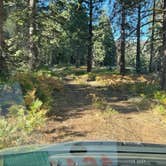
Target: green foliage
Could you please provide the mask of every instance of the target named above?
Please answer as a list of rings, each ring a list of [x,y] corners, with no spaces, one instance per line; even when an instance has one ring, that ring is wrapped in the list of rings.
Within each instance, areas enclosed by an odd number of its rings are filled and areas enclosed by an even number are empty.
[[[137,107],[138,105],[139,110],[148,109],[146,110],[150,109],[154,110],[152,111],[163,116],[164,117],[166,117],[166,92],[162,91],[159,90],[159,88],[158,84],[147,84],[143,86],[145,87],[144,88],[142,91],[142,85],[141,88],[136,89],[141,91],[139,92],[143,92],[140,95],[142,99],[141,100],[138,104]]]
[[[87,64],[87,55],[89,39],[89,35],[88,26],[90,17],[89,14],[89,1],[72,0],[70,1],[65,0],[53,1],[49,1],[49,6],[47,7],[37,5],[37,7],[34,11],[34,16],[35,20],[34,24],[35,33],[31,36],[29,32],[33,20],[30,13],[32,12],[28,6],[30,2],[18,0],[17,2],[12,0],[10,2],[5,0],[3,8],[5,12],[3,24],[4,40],[5,46],[4,50],[7,61],[7,67],[9,70],[11,75],[17,71],[26,71],[31,69],[31,61],[34,60],[36,64],[34,70],[38,70],[38,65],[41,67],[45,66],[50,67],[61,64],[68,64],[78,66]],[[135,68],[136,40],[135,39],[135,25],[133,20],[137,20],[137,16],[136,12],[138,3],[137,1],[123,1],[115,0],[110,6],[116,7],[115,10],[110,10],[114,13],[109,13],[103,10],[103,6],[106,1],[102,0],[92,0],[93,6],[92,17],[93,31],[93,40],[92,44],[93,50],[93,64],[98,65],[112,66],[116,65],[117,59],[116,52],[121,49],[116,49],[116,47],[120,47],[117,33],[120,34],[120,22],[121,12],[121,6],[125,6],[127,20],[126,21],[125,29],[126,33],[126,51],[125,56],[126,62],[126,66],[131,66]],[[157,40],[153,40],[155,56],[153,62],[156,69],[159,67],[160,58],[159,57],[162,43],[160,39],[161,31],[162,27],[160,23],[155,22],[155,32],[154,36]],[[149,56],[151,40],[141,41],[142,54],[141,59],[142,70],[146,71],[149,61]],[[151,11],[153,3],[145,0],[138,1],[140,2],[143,10],[147,11],[147,16],[150,16],[149,12]],[[161,8],[162,3],[156,3],[157,8]],[[117,30],[115,31],[116,41],[114,38],[112,29]],[[37,57],[31,55],[32,52],[37,52]],[[149,32],[151,36],[152,27],[149,27]],[[33,42],[36,47],[32,50]],[[107,17],[113,15],[115,19]],[[127,35],[132,31],[131,36]],[[7,73],[7,70],[3,71]]]
[[[110,116],[118,114],[118,111],[111,107],[105,99],[105,98],[100,97],[95,94],[91,94],[92,100],[92,104],[95,109],[98,109],[103,112],[101,113],[106,116],[108,118]]]
[[[127,83],[118,83],[111,88],[117,89],[122,92],[124,91],[125,92],[130,92],[131,95],[141,95],[139,96],[143,95],[150,98],[150,97],[153,98],[154,93],[160,89],[159,85],[158,83],[144,82],[139,82],[129,83],[125,82]]]
[[[36,72],[38,73],[17,73],[17,74],[13,79],[14,81],[18,81],[22,87],[25,98],[25,101],[34,100],[34,96],[36,93],[37,98],[43,102],[45,107],[47,108],[49,107],[50,109],[52,102],[52,98],[53,92],[63,90],[63,83],[56,77],[50,75],[46,73],[40,72]],[[26,105],[29,106],[29,102],[26,102]]]
[[[149,97],[152,97],[154,92],[155,92],[159,89],[159,85],[157,83],[145,82],[143,83],[137,83],[132,87],[133,89],[136,93],[141,95],[142,94],[143,94]]]
[[[96,65],[114,66],[115,65],[116,53],[116,48],[114,38],[112,33],[111,24],[109,19],[105,12],[106,11],[103,11],[99,19],[99,24],[96,28],[94,32],[95,36],[94,45],[94,61]]]
[[[4,148],[5,147],[9,144],[10,145],[13,140],[14,134],[17,129],[15,126],[16,125],[11,124],[13,123],[8,120],[10,119],[6,119],[1,117],[0,122],[0,148]]]
[[[4,147],[17,145],[24,144],[30,141],[31,134],[33,134],[33,131],[43,126],[46,119],[46,114],[50,112],[52,101],[52,92],[62,90],[63,86],[60,80],[59,80],[55,77],[52,76],[47,73],[45,73],[38,71],[40,72],[32,73],[17,73],[12,79],[14,82],[17,81],[19,82],[23,90],[26,108],[22,106],[13,104],[10,108],[7,117],[1,117],[0,122],[0,148],[4,148]]]
[[[78,67],[85,62],[87,51],[87,41],[86,36],[88,36],[88,18],[86,12],[86,7],[82,2],[78,1],[77,3],[71,3],[70,10],[70,14],[69,21],[67,26],[68,30],[69,43],[69,50],[71,54],[70,56],[71,58],[71,63],[76,65]]]
[[[158,102],[158,103],[162,104],[166,106],[166,92],[162,91],[158,91],[154,93],[154,100],[155,98]]]
[[[35,100],[30,104],[29,109],[25,109],[23,106],[15,105],[11,106],[10,111],[7,117],[1,117],[0,120],[0,148],[10,147],[11,146],[24,144],[30,141],[30,138],[34,131],[45,124],[47,110],[43,109],[42,106],[43,104],[39,99],[35,98]]]
[[[107,105],[106,110],[104,113],[108,116],[116,115],[120,113],[119,112],[110,106],[108,106]]]
[[[84,70],[76,70],[74,73],[75,76],[78,76],[86,74],[86,71]]]
[[[166,106],[161,105],[157,105],[153,108],[153,112],[154,111],[159,114],[165,117],[166,117]]]
[[[154,94],[154,98],[156,103],[155,104],[154,108],[153,106],[153,110],[156,114],[157,113],[161,115],[165,118],[166,118],[166,92],[162,91],[156,91]]]
[[[96,81],[96,74],[94,73],[89,73],[88,76],[87,81]]]

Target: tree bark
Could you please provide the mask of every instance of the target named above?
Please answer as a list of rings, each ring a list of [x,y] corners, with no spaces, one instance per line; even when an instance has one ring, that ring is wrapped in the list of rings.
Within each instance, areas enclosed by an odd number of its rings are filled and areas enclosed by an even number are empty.
[[[140,52],[141,52],[140,48],[142,48],[140,46],[141,42],[140,44],[141,32],[141,3],[139,3],[138,6],[138,15],[137,30],[137,46],[136,61],[136,69],[137,73],[140,73],[141,71],[141,67]]]
[[[161,72],[162,70],[161,77],[161,86],[162,90],[166,90],[166,0],[164,0],[163,13],[163,49],[162,53],[163,51],[162,56],[162,68]]]
[[[123,76],[125,73],[125,53],[126,39],[125,27],[126,21],[126,17],[125,6],[123,2],[122,6],[121,15],[122,19],[121,28],[121,48],[120,63],[120,72]]]
[[[151,37],[150,52],[150,57],[149,68],[149,72],[153,72],[153,66],[152,68],[153,63],[154,51],[154,33],[155,25],[156,11],[155,12],[156,4],[156,0],[153,0],[153,11],[152,26],[152,32]]]
[[[4,46],[5,48],[4,35],[3,37],[4,33],[3,31],[4,19],[4,7],[3,9],[4,5],[3,3],[5,2],[2,0],[0,0],[0,74],[3,74],[5,72],[6,66],[5,57],[3,56],[4,54]]]
[[[33,71],[37,66],[38,60],[38,50],[37,45],[35,40],[36,40],[35,38],[37,30],[36,27],[36,4],[37,4],[36,0],[29,0],[30,15],[29,22],[29,46],[30,66]]]
[[[93,49],[92,51],[93,47],[93,23],[92,25],[93,19],[93,4],[92,0],[90,0],[89,3],[89,30],[88,45],[88,49],[87,64],[87,72],[91,72],[92,71],[92,67],[93,53]]]

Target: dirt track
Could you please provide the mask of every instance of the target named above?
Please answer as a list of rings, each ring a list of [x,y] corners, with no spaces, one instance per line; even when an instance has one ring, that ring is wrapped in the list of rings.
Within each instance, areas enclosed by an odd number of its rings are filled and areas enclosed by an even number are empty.
[[[49,143],[62,142],[66,141],[95,140],[107,140],[124,141],[156,143],[166,143],[166,125],[160,116],[155,114],[150,110],[138,110],[135,100],[137,100],[137,97],[123,98],[121,93],[113,92],[109,93],[108,89],[103,89],[101,86],[95,87],[89,84],[79,84],[72,81],[66,81],[63,92],[55,93],[55,99],[54,110],[50,119],[46,126],[42,131],[42,141]],[[95,93],[104,96],[107,100],[109,104],[112,108],[116,109],[120,113],[107,116],[103,115],[101,111],[93,108],[90,96],[91,93]],[[129,95],[124,93],[123,96],[127,96]]]

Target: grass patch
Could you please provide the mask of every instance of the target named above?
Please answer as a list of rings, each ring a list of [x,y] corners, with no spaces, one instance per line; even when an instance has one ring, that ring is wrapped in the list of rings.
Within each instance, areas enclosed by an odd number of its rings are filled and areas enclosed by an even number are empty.
[[[96,81],[96,74],[94,73],[89,73],[88,76],[87,80],[88,82],[91,81]]]
[[[119,114],[119,112],[111,107],[111,106],[108,105],[106,108],[106,111],[105,109],[104,114],[110,116]]]
[[[163,116],[166,118],[166,107],[163,105],[156,105],[153,109],[154,112]]]
[[[154,105],[153,112],[154,112],[162,116],[163,116],[165,123],[166,121],[166,92],[162,91],[158,91],[154,93],[155,107]]]
[[[79,76],[83,75],[87,73],[85,68],[84,67],[78,68],[77,68],[73,66],[62,66],[64,67],[55,66],[55,67],[50,69],[52,74],[52,76],[57,76],[58,78],[62,78],[62,79],[67,76],[73,75],[75,76]]]
[[[93,105],[94,109],[97,109],[101,111],[104,115],[109,115],[107,116],[118,114],[119,112],[111,107],[108,102],[107,102],[105,98],[100,97],[95,94],[91,94],[92,98],[92,107]]]
[[[162,91],[158,91],[154,93],[154,99],[156,99],[159,105],[160,104],[165,105],[166,107],[166,92]]]
[[[106,100],[104,98],[100,97],[95,94],[90,94],[90,95],[92,98],[92,105],[95,109],[104,110],[105,110],[108,104]]]

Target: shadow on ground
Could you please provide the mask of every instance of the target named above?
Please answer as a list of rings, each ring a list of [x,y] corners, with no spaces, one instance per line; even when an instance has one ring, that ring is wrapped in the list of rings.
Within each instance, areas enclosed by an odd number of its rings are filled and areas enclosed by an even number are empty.
[[[83,85],[70,83],[66,81],[64,87],[64,91],[62,92],[55,92],[54,95],[54,101],[53,108],[54,108],[50,115],[55,118],[53,119],[59,121],[64,121],[72,117],[77,118],[81,117],[84,111],[88,109],[92,109],[92,98],[91,94],[94,94],[101,97],[102,98],[104,98],[111,107],[121,113],[127,113],[136,112],[140,111],[139,107],[139,103],[141,102],[140,94],[144,92],[147,93],[153,93],[153,87],[146,86],[146,84],[144,83],[123,83],[115,86],[97,86],[95,87],[87,84]],[[146,109],[142,109],[141,111],[143,111]]]
[[[75,130],[71,127],[62,126],[60,127],[51,129],[51,130],[48,129],[44,132],[48,135],[50,135],[51,139],[50,141],[53,142],[56,140],[56,141],[61,140],[67,140],[69,141],[73,139],[71,138],[77,137],[81,138],[82,137],[86,137],[86,133],[87,134],[84,130],[84,132],[77,131],[73,131]]]
[[[53,108],[54,108],[50,115],[53,116],[55,115],[55,120],[62,121],[63,121],[74,116],[75,118],[81,116],[82,112],[90,107],[92,103],[91,99],[90,94],[93,90],[90,86],[79,85],[71,84],[67,84],[67,82],[64,86],[64,88],[63,92],[55,92],[54,95],[54,99]]]

